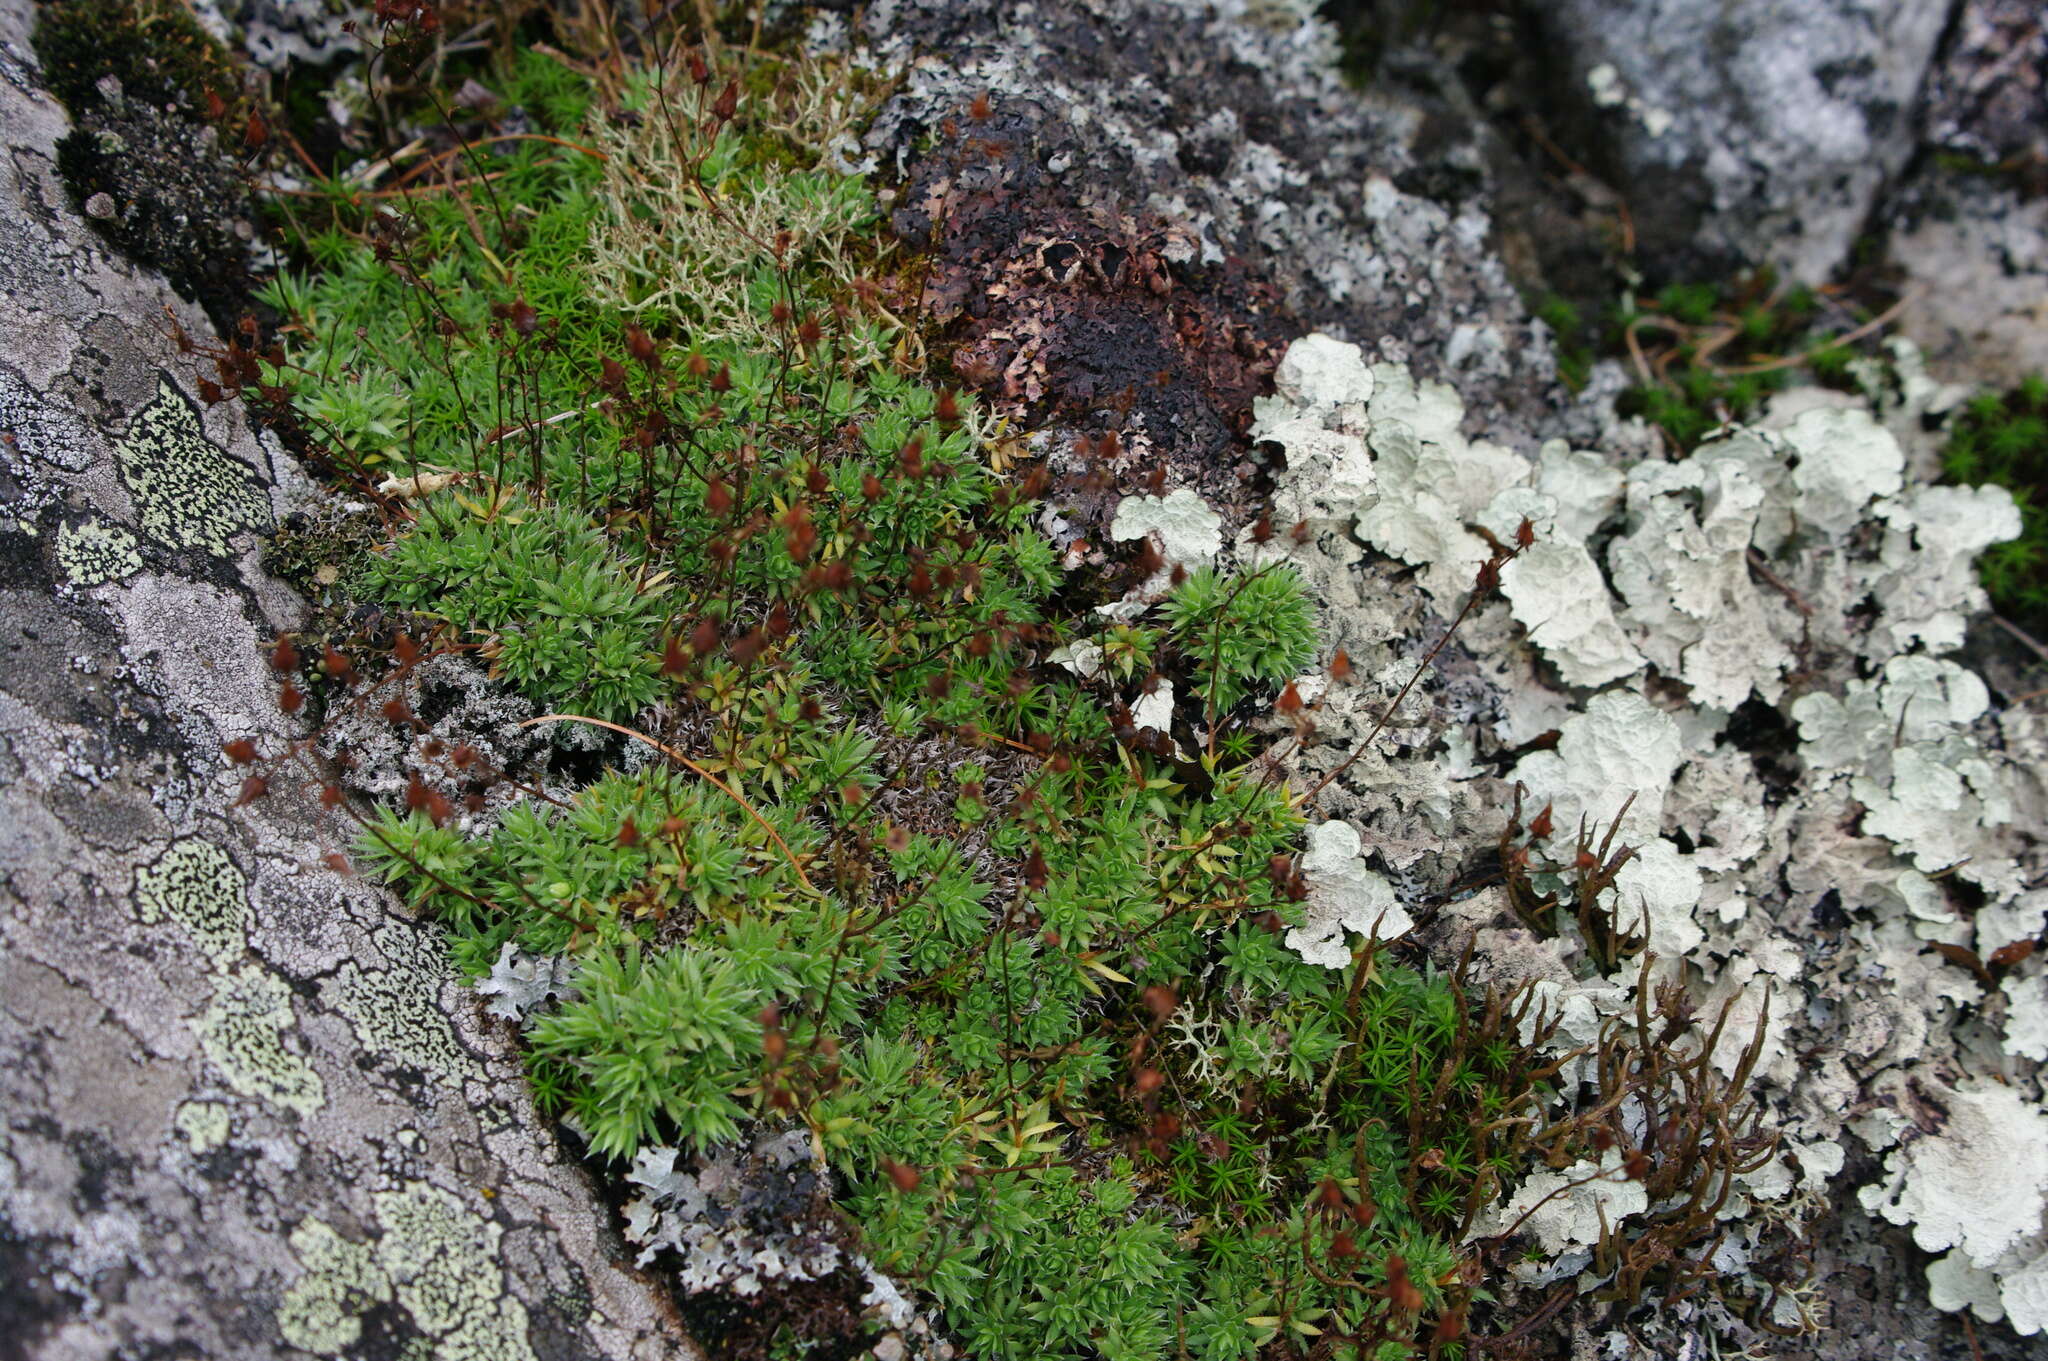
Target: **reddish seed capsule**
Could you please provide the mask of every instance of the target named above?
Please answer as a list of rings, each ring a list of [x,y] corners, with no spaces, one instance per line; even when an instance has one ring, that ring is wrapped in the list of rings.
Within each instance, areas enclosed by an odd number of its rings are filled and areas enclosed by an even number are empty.
[[[688,54],[687,64],[691,80],[700,86],[708,83],[711,77],[710,70],[701,54],[694,49]]]
[[[1554,830],[1553,819],[1553,806],[1547,802],[1543,809],[1529,824],[1529,832],[1532,837],[1538,839],[1548,838]]]
[[[322,666],[329,676],[340,681],[343,685],[352,685],[354,676],[352,665],[345,656],[330,645],[324,648]]]
[[[387,721],[397,724],[406,724],[412,721],[412,711],[402,698],[393,698],[382,705],[382,712]]]
[[[950,426],[957,425],[962,419],[956,391],[949,388],[940,390],[935,404],[934,417],[941,425]]]
[[[921,600],[925,599],[931,594],[933,587],[931,575],[925,565],[921,563],[914,565],[906,583],[906,588],[912,597]]]
[[[653,337],[636,325],[628,325],[627,330],[627,351],[642,368],[653,368],[659,355],[659,348],[653,344]],[[622,371],[617,380],[625,384],[625,376]]]
[[[282,712],[289,715],[297,713],[303,706],[305,695],[294,686],[288,683],[281,688],[279,696],[279,705]]]
[[[1353,667],[1346,651],[1340,647],[1333,656],[1329,666],[1329,675],[1333,681],[1340,684],[1348,681],[1352,675]]]
[[[352,868],[346,857],[341,852],[329,852],[323,858],[323,862],[329,869],[338,874],[345,876],[352,875]]]
[[[798,328],[798,340],[800,345],[806,349],[815,348],[822,340],[822,328],[815,316],[806,316]]]
[[[343,798],[343,792],[339,785],[327,783],[322,786],[319,796],[319,800],[323,807],[331,809],[339,805]]]
[[[1289,681],[1276,702],[1276,708],[1281,714],[1292,715],[1301,711],[1304,705],[1294,681]]]
[[[1155,1020],[1164,1021],[1178,1008],[1178,993],[1170,985],[1154,984],[1146,987],[1141,995],[1146,1006],[1152,1013]]]
[[[1498,559],[1489,558],[1479,566],[1475,581],[1475,592],[1483,596],[1491,593],[1498,588],[1500,581],[1500,569]]]
[[[268,791],[267,780],[261,776],[252,775],[245,779],[233,806],[241,807],[267,795]]]
[[[275,672],[288,673],[296,671],[300,663],[300,656],[288,636],[280,635],[270,654],[270,664]]]
[[[1518,548],[1527,548],[1534,544],[1535,538],[1535,533],[1532,521],[1526,517],[1521,520],[1516,532],[1515,538]]]
[[[791,508],[783,518],[786,535],[785,542],[788,553],[793,560],[799,562],[807,560],[816,542],[817,534],[807,507],[800,504]]]
[[[2015,941],[1994,950],[1986,959],[1987,965],[1993,968],[2006,968],[2016,965],[2034,953],[2037,947],[2036,941],[2029,939]]]
[[[723,394],[731,390],[732,380],[728,364],[722,362],[716,371],[710,378],[709,385],[713,392]]]
[[[1412,1312],[1419,1311],[1424,1302],[1421,1292],[1409,1279],[1405,1261],[1400,1255],[1388,1255],[1385,1266],[1387,1298],[1397,1311]]]
[[[992,113],[990,97],[987,91],[976,94],[969,107],[969,116],[977,121],[986,120]]]
[[[473,814],[479,814],[485,811],[487,804],[487,800],[483,793],[472,791],[464,796],[463,803],[465,810]]]
[[[806,487],[812,495],[823,495],[830,487],[830,480],[821,468],[814,464],[808,467],[806,475]]]
[[[1041,850],[1034,846],[1027,860],[1025,874],[1027,886],[1034,891],[1044,889],[1049,877],[1049,869]]]
[[[1255,543],[1262,545],[1271,541],[1275,533],[1270,514],[1262,514],[1252,526],[1252,538]]]
[[[921,1173],[917,1168],[891,1160],[884,1159],[884,1167],[892,1182],[900,1192],[907,1194],[916,1190],[922,1181]]]
[[[729,80],[712,106],[712,116],[720,122],[730,121],[735,115],[739,97],[739,88],[737,80]]]
[[[762,630],[757,628],[733,640],[729,646],[728,651],[735,662],[743,667],[751,665],[765,649],[767,640]]]
[[[247,764],[255,760],[258,754],[254,743],[250,738],[242,737],[224,743],[223,750],[230,760],[237,764]]]
[[[1164,1082],[1164,1075],[1159,1069],[1147,1067],[1138,1071],[1135,1078],[1135,1089],[1142,1095],[1150,1094],[1160,1089]]]
[[[1650,1169],[1650,1160],[1647,1154],[1637,1149],[1626,1156],[1623,1163],[1623,1171],[1629,1180],[1640,1181],[1646,1177]]]
[[[699,621],[691,632],[690,644],[693,654],[700,658],[708,656],[719,648],[721,640],[720,631],[716,622],[708,617]]]
[[[640,834],[633,818],[628,815],[622,822],[615,839],[616,847],[627,848],[637,846],[640,841]]]
[[[873,473],[863,474],[862,485],[862,495],[865,500],[872,503],[880,498],[883,492],[883,484]]]

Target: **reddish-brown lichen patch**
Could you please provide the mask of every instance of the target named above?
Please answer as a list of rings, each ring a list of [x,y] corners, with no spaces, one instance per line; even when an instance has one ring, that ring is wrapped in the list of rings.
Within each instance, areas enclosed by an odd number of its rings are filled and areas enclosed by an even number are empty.
[[[1056,464],[1055,498],[1076,499],[1091,528],[1098,500],[1112,510],[1118,495],[1190,485],[1213,499],[1234,523],[1250,517],[1244,455],[1251,400],[1264,389],[1288,330],[1276,289],[1236,257],[1205,261],[1203,244],[1183,224],[1137,217],[1083,201],[1078,185],[1045,168],[1071,150],[1044,144],[1035,112],[1014,106],[977,119],[969,108],[942,125],[936,147],[912,164],[892,226],[924,259],[913,285],[926,315],[939,324],[959,376],[999,403],[1031,412],[1036,421],[1113,436],[1102,457]],[[1104,470],[1111,485],[1081,485],[1087,471]]]

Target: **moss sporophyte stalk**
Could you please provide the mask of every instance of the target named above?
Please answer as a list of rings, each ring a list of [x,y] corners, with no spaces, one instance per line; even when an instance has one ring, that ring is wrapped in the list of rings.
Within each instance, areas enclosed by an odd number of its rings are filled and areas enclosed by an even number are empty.
[[[1315,606],[1292,568],[1176,573],[1157,623],[1109,621],[1073,599],[1038,518],[1044,472],[990,467],[991,417],[972,397],[929,381],[918,262],[891,253],[871,182],[845,154],[878,90],[847,65],[661,42],[640,64],[524,53],[485,74],[524,132],[454,131],[439,178],[373,197],[341,175],[288,204],[292,259],[264,296],[284,320],[279,348],[223,365],[223,381],[285,400],[349,492],[375,506],[376,542],[337,565],[321,630],[276,642],[278,702],[310,733],[284,753],[230,742],[252,800],[301,783],[356,830],[350,855],[442,926],[453,961],[520,1021],[538,1103],[611,1167],[708,1158],[767,1129],[798,1128],[831,1175],[845,1251],[914,1293],[973,1356],[1109,1358],[1456,1355],[1492,1294],[1478,1219],[1539,1157],[1555,1168],[1627,1155],[1617,1173],[1666,1199],[1636,1234],[1598,1235],[1619,1296],[1652,1279],[1698,1280],[1715,1231],[1710,1182],[1762,1149],[1733,1085],[1671,1049],[1695,1024],[1676,993],[1600,1039],[1601,1100],[1562,1116],[1543,1114],[1561,1082],[1542,1009],[1361,938],[1331,970],[1285,947],[1310,892],[1298,861],[1311,805],[1289,790],[1268,715],[1309,722],[1294,680],[1319,665],[1344,686],[1349,662],[1321,663]],[[658,1179],[639,1223],[650,1254],[690,1269],[686,1188]],[[450,719],[482,666],[517,714],[486,732]],[[1627,1122],[1641,1108],[1670,1109],[1689,1151],[1643,1153]],[[1165,726],[1137,722],[1130,686],[1181,696]],[[1084,642],[1105,662],[1085,676],[1047,659]],[[1483,566],[1474,592],[1490,593],[1527,538]],[[397,752],[379,800],[361,752]],[[1529,888],[1524,915],[1549,923],[1558,899]],[[1580,890],[1588,922],[1605,884]]]

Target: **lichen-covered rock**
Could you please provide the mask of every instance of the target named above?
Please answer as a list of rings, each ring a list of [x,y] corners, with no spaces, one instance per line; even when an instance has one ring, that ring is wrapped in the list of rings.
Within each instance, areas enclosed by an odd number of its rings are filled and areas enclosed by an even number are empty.
[[[1939,0],[1816,0],[1794,5],[1758,0],[1700,4],[1687,0],[1562,0],[1534,8],[1561,67],[1566,106],[1576,105],[1589,142],[1607,152],[1634,215],[1639,247],[1648,262],[1679,277],[1710,277],[1709,266],[1771,261],[1796,280],[1822,284],[1846,256],[1887,182],[1904,167],[1916,146],[1915,101],[1949,11]]]
[[[1233,447],[1288,332],[1313,327],[1372,348],[1368,360],[1405,361],[1430,378],[1452,379],[1498,431],[1527,430],[1547,401],[1555,369],[1543,328],[1529,319],[1491,247],[1477,154],[1467,149],[1461,190],[1431,195],[1415,184],[1424,121],[1420,110],[1392,99],[1361,99],[1339,79],[1333,31],[1304,0],[1122,0],[1089,6],[985,0],[914,0],[868,7],[857,29],[826,18],[813,40],[858,47],[875,63],[903,65],[904,83],[870,130],[868,144],[908,180],[893,214],[897,231],[938,258],[924,302],[956,325],[964,374],[999,396],[1047,404],[1068,424],[1120,435],[1128,467],[1142,474],[1162,455],[1235,524],[1250,482],[1236,469]]]
[[[0,1246],[0,1353],[39,1359],[133,1355],[653,1359],[692,1354],[664,1298],[621,1257],[602,1203],[533,1113],[510,1038],[448,974],[437,937],[381,894],[322,863],[348,832],[284,789],[231,813],[241,775],[221,754],[222,743],[244,736],[273,751],[290,735],[263,672],[265,645],[297,622],[302,604],[257,566],[257,538],[306,488],[276,442],[253,434],[233,405],[199,406],[190,365],[164,333],[165,310],[194,338],[211,334],[196,309],[107,248],[76,211],[53,163],[67,121],[18,45],[0,46],[0,126],[12,151],[0,174],[0,384],[0,708]],[[0,36],[21,37],[27,4],[0,4]]]

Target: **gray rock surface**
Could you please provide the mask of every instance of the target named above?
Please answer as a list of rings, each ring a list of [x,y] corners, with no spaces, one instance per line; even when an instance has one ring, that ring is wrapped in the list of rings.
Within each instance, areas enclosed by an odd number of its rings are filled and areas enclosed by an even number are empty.
[[[1559,59],[1558,105],[1577,109],[1584,134],[1571,143],[1601,148],[1608,178],[1620,186],[1632,212],[1643,256],[1652,269],[1692,279],[1719,261],[1772,261],[1794,280],[1818,284],[1845,259],[1888,183],[1905,167],[1917,144],[1916,102],[1950,12],[1943,0],[1564,0],[1532,7]]]
[[[258,567],[255,535],[308,489],[286,455],[248,428],[236,404],[195,405],[198,357],[177,353],[170,326],[204,340],[207,321],[154,277],[108,255],[59,184],[51,159],[67,118],[38,88],[24,44],[27,0],[0,5],[0,421],[0,1356],[46,1359],[119,1356],[597,1358],[694,1356],[664,1295],[623,1263],[604,1205],[532,1111],[509,1035],[447,971],[435,936],[382,894],[322,863],[346,834],[281,777],[272,796],[231,812],[243,773],[222,757],[222,743],[245,736],[273,752],[290,737],[262,661],[269,640],[298,621],[302,603]]]
[[[1906,276],[1908,300],[1900,322],[1945,376],[2010,387],[2029,374],[2048,371],[2048,163],[2048,11],[2035,0],[1967,0],[1959,9],[1941,58],[1928,80],[1923,117],[1928,154],[1890,210],[1889,258]]]

